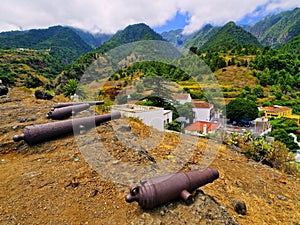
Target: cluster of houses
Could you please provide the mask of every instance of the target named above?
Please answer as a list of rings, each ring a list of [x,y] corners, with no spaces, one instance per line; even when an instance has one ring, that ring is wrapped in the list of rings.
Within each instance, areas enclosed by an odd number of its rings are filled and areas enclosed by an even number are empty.
[[[193,117],[192,121],[181,115],[176,120],[184,124],[183,128],[185,133],[195,135],[205,135],[216,132],[222,125],[219,121],[220,117],[213,104],[203,101],[193,100],[189,94],[173,94],[172,98],[180,104],[190,103],[192,105]],[[172,118],[173,114],[172,110],[168,110],[158,107],[137,105],[135,104],[126,104],[122,105],[118,105],[114,106],[114,110],[119,110],[124,117],[136,117],[142,120],[142,122],[163,132],[166,124],[172,122]],[[284,106],[279,106],[275,105],[273,106],[263,107],[259,108],[260,111],[264,111],[264,116],[260,118],[255,119],[252,123],[253,126],[249,129],[257,135],[261,136],[271,131],[269,118],[277,118],[284,117],[294,119],[300,127],[300,116],[292,114],[292,108]]]
[[[190,94],[175,94],[171,97],[180,104],[190,103],[193,107],[193,120],[191,121],[183,116],[176,119],[183,124],[190,124],[186,127],[184,127],[185,133],[197,135],[206,135],[215,131],[220,128],[221,124],[217,122],[215,122],[218,118],[218,112],[214,109],[214,105],[204,101],[196,101],[191,98]],[[166,124],[172,122],[172,118],[173,114],[172,110],[166,110],[162,108],[158,107],[137,105],[135,104],[126,104],[122,105],[117,105],[112,109],[120,111],[123,116],[128,117],[136,117],[142,120],[144,124],[151,126],[161,131],[163,131]]]

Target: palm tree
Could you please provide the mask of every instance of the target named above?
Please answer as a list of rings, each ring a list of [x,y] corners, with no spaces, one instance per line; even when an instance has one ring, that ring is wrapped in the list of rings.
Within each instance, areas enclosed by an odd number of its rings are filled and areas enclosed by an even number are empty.
[[[70,96],[75,94],[75,93],[79,96],[83,98],[86,98],[86,94],[82,87],[83,86],[78,86],[78,81],[75,79],[70,79],[68,83],[64,88],[64,93],[63,93],[66,97],[70,97]]]

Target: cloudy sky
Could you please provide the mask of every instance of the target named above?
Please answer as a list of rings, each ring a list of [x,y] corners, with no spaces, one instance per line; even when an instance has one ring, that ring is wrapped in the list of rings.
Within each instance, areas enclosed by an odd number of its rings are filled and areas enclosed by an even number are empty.
[[[84,29],[92,32],[113,33],[124,28],[128,25],[142,22],[147,24],[159,32],[166,30],[177,28],[184,28],[184,33],[190,33],[196,31],[206,24],[221,25],[229,21],[253,23],[259,18],[269,14],[300,7],[300,0],[151,0],[52,0],[2,0],[0,8],[0,31],[21,30],[25,30],[35,28],[44,28],[55,25],[68,25]]]

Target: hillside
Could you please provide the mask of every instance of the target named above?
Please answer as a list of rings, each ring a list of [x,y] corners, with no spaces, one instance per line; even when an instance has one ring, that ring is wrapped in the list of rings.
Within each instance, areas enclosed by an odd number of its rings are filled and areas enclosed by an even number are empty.
[[[161,36],[166,40],[171,43],[175,46],[177,47],[181,46],[187,41],[195,35],[196,34],[191,34],[187,35],[183,34],[182,35],[183,29],[179,29],[175,30],[168,31],[161,33]]]
[[[184,43],[184,46],[188,48],[191,47],[195,47],[200,48],[212,37],[220,30],[220,27],[213,27],[213,26],[209,24],[205,26],[199,31],[191,38]]]
[[[78,28],[70,27],[70,28],[78,34],[82,40],[88,44],[88,45],[94,49],[100,46],[105,42],[109,40],[113,35],[109,34],[96,33],[94,34],[90,33],[90,32],[79,29]]]
[[[148,26],[144,24],[137,24],[133,25],[130,25],[123,30],[118,32],[108,41],[104,43],[99,47],[87,53],[82,55],[75,60],[70,64],[68,66],[60,75],[57,81],[57,89],[60,93],[63,85],[64,86],[69,79],[74,78],[79,80],[84,73],[86,69],[90,65],[97,59],[98,59],[101,54],[119,46],[132,42],[138,41],[149,40],[164,40],[161,36],[155,32]]]
[[[206,42],[200,48],[200,50],[204,52],[207,51],[226,51],[234,49],[238,47],[238,46],[243,47],[248,46],[261,47],[261,45],[255,37],[250,33],[244,30],[233,22],[230,22],[226,24],[220,29]]]
[[[54,79],[63,69],[65,65],[59,60],[51,55],[50,55],[49,51],[43,50],[38,50],[21,49],[17,50],[0,50],[0,78],[5,85],[27,86],[34,87],[48,85],[52,83],[50,81]]]
[[[300,33],[299,35],[290,40],[286,43],[280,46],[279,49],[280,50],[286,51],[287,52],[294,53],[299,56],[298,57],[299,59],[300,55]]]
[[[78,140],[73,135],[33,146],[29,146],[23,142],[14,143],[11,138],[16,134],[20,134],[25,126],[49,122],[45,117],[49,109],[58,101],[65,100],[57,96],[52,101],[36,100],[26,89],[14,88],[9,91],[8,97],[1,97],[0,136],[1,149],[0,156],[0,198],[1,202],[0,213],[0,224],[16,223],[25,224],[174,224],[263,224],[285,225],[298,224],[300,216],[299,212],[300,202],[300,180],[247,159],[237,151],[213,141],[198,138],[194,139],[189,136],[183,136],[179,138],[177,134],[159,132],[136,121],[123,119],[113,121],[99,126],[96,130],[96,137],[91,130],[82,134],[81,139],[91,154],[89,159],[80,147]],[[195,202],[188,206],[181,200],[172,202],[150,210],[143,210],[135,203],[129,204],[125,202],[125,195],[129,192],[130,186],[124,183],[112,182],[106,175],[114,173],[118,165],[122,165],[126,162],[139,166],[154,165],[149,156],[153,157],[157,162],[171,155],[176,148],[183,153],[194,149],[194,153],[184,165],[177,162],[185,170],[201,167],[202,164],[218,169],[220,176],[216,181],[203,187],[194,194]],[[92,162],[104,161],[98,156],[106,149],[115,161],[105,161],[104,165],[111,168],[100,173],[96,167],[91,168]],[[233,202],[236,198],[245,201],[247,208],[246,216],[238,215],[233,209]],[[122,170],[124,177],[132,176],[132,183],[137,183],[139,177],[146,178],[150,176],[138,168],[135,172]],[[129,126],[131,131],[120,131],[122,126]],[[91,144],[96,141],[100,143],[97,147]],[[170,165],[175,165],[170,159]],[[165,168],[171,171],[172,167]]]
[[[79,56],[84,53],[92,50],[92,48],[87,44],[71,29],[66,27],[59,26],[55,26],[47,29],[34,29],[26,31],[18,31],[6,32],[0,33],[0,49],[8,49],[23,48],[39,50],[50,50],[50,54],[55,57],[61,60],[63,63],[68,64]]]
[[[276,47],[281,44],[285,43],[294,37],[300,34],[300,8],[297,8],[291,11],[287,11],[274,15],[269,16],[263,19],[257,23],[251,28],[250,32],[260,40],[263,45],[267,45],[272,47]]]
[[[102,46],[98,47],[95,51],[100,53],[108,51],[114,48],[124,44],[138,41],[149,40],[163,40],[162,36],[157,33],[153,30],[147,25],[143,23],[139,23],[141,24],[136,24],[127,26],[124,30],[118,31],[109,41],[105,42]]]

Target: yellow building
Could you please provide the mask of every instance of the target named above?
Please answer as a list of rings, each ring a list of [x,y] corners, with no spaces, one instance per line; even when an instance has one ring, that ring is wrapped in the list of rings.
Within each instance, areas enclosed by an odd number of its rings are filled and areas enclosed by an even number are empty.
[[[284,117],[295,120],[297,123],[299,127],[300,125],[300,116],[298,115],[292,115],[294,114],[286,116]]]
[[[300,116],[298,115],[293,115],[292,112],[292,108],[285,106],[279,106],[273,105],[275,106],[264,107],[259,110],[266,112],[265,113],[265,117],[268,118],[279,118],[283,117],[296,120],[296,121],[299,127],[300,123]]]

